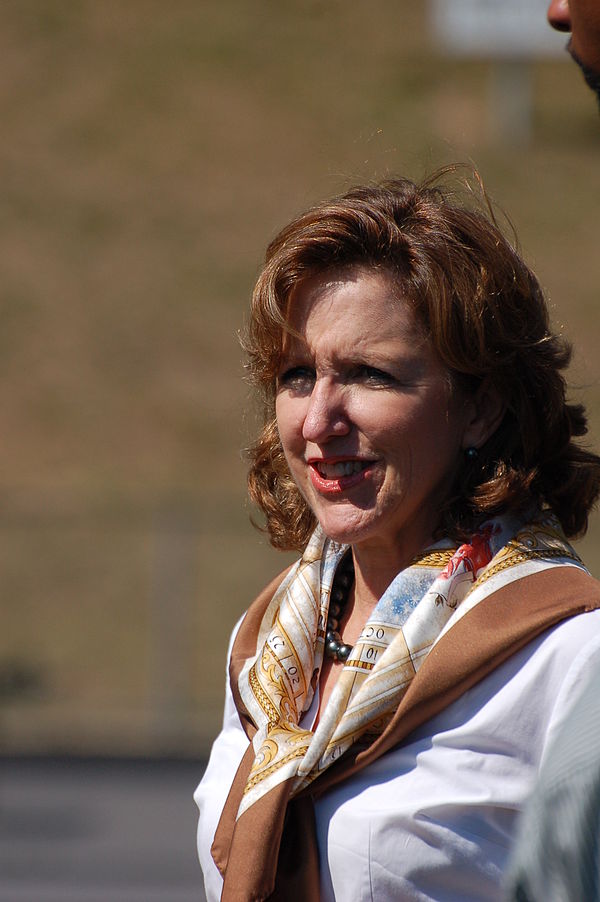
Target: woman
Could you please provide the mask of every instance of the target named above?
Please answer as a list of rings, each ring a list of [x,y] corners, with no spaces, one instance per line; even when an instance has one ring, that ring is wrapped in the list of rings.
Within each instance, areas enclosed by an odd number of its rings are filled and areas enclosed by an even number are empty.
[[[250,496],[262,507],[273,546],[303,551],[298,563],[274,581],[250,607],[232,639],[224,725],[195,798],[200,808],[198,840],[208,900],[499,899],[502,873],[518,815],[548,740],[568,712],[573,689],[600,656],[600,591],[564,537],[583,533],[600,485],[600,459],[576,444],[587,429],[583,408],[566,402],[563,376],[570,350],[550,329],[540,285],[494,224],[431,181],[421,186],[402,180],[354,190],[299,217],[274,238],[254,293],[247,342],[251,374],[264,395],[265,426],[251,453]]]

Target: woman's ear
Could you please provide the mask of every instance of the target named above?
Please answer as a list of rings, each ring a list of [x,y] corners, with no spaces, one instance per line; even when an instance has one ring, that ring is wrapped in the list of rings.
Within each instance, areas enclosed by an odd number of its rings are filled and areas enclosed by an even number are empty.
[[[499,427],[506,410],[506,404],[497,388],[491,383],[489,379],[485,379],[479,387],[475,395],[471,396],[467,402],[469,415],[463,436],[463,449],[470,447],[480,449]]]

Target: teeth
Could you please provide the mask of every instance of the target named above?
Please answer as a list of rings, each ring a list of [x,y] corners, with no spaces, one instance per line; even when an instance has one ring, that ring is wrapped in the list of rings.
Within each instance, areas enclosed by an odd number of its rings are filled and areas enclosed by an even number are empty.
[[[323,462],[318,464],[318,471],[323,478],[330,479],[339,478],[343,476],[349,476],[362,471],[366,468],[367,462],[356,461],[339,462],[332,464]]]

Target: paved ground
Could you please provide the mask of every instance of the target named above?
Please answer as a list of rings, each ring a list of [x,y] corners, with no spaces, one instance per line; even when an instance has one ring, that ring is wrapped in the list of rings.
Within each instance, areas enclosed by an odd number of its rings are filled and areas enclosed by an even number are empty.
[[[204,767],[202,763],[145,761],[46,759],[28,760],[0,759],[0,902],[204,902],[202,880],[195,852],[195,808],[191,796]]]

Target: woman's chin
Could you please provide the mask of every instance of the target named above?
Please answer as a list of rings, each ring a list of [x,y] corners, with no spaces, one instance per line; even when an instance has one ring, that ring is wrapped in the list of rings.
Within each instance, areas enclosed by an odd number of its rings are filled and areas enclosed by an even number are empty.
[[[329,517],[319,518],[320,525],[325,534],[332,540],[340,544],[355,545],[372,537],[377,531],[373,524],[369,523],[335,519]]]

